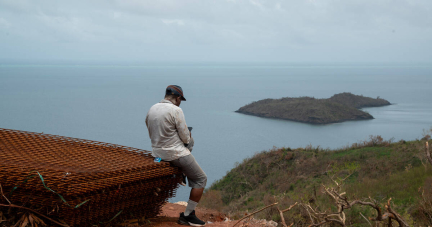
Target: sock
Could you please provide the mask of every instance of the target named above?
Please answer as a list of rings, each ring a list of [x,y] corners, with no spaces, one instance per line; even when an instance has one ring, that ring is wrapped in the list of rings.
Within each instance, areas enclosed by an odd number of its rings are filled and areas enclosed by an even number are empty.
[[[185,216],[188,216],[194,209],[195,211],[195,209],[198,204],[197,202],[190,200],[189,199],[188,204],[184,213]]]

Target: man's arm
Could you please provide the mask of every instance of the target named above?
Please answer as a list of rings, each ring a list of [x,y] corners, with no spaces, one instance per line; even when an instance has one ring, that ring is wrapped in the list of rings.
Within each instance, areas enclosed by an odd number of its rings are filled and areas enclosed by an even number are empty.
[[[188,144],[190,141],[191,137],[191,133],[188,128],[186,124],[185,118],[182,110],[180,109],[178,109],[175,114],[175,118],[176,126],[179,136],[183,143]]]

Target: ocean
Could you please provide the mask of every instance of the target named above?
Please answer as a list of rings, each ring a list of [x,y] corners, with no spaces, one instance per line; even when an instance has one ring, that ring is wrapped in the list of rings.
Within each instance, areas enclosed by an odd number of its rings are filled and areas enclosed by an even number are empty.
[[[5,128],[53,134],[112,143],[151,150],[145,119],[148,109],[163,98],[166,86],[171,84],[180,85],[183,89],[187,101],[181,104],[188,125],[193,127],[192,134],[195,140],[193,154],[208,176],[208,186],[225,175],[236,163],[259,152],[277,147],[304,147],[310,145],[325,148],[338,148],[367,139],[372,135],[381,135],[384,139],[413,140],[422,138],[422,131],[432,128],[432,65],[406,64],[304,64],[261,63],[239,64],[230,63],[206,64],[176,64],[160,63],[140,65],[0,65],[0,127]],[[296,97],[307,96],[318,98],[328,98],[343,91],[374,98],[378,96],[392,102],[390,106],[371,108],[364,108],[376,119],[361,121],[352,121],[323,125],[316,125],[244,115],[233,112],[243,105],[266,98]],[[189,188],[181,187],[172,201],[187,201]]]

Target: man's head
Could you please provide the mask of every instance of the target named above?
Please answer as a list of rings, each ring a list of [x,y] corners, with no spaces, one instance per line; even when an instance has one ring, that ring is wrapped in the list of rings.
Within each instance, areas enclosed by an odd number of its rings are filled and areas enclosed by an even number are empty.
[[[177,85],[169,85],[166,89],[165,99],[166,99],[172,102],[177,106],[180,106],[180,104],[182,100],[186,101],[185,97],[184,99],[183,91],[181,87]]]

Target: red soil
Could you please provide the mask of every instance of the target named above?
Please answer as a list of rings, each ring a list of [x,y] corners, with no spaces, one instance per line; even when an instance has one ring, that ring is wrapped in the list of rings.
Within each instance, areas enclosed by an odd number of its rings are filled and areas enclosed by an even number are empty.
[[[146,223],[138,226],[141,227],[148,227],[152,226],[159,227],[173,227],[171,226],[180,227],[184,225],[176,224],[180,213],[184,211],[186,207],[178,204],[167,203],[167,204],[163,206],[161,214],[155,218],[145,220]],[[232,227],[238,220],[225,221],[228,216],[215,210],[204,208],[196,208],[196,213],[197,217],[206,222],[206,226],[213,227]],[[247,224],[248,227],[257,227],[263,225],[257,225]],[[240,226],[247,226],[240,223],[236,226],[242,227]],[[139,225],[128,225],[131,226],[137,226]]]

